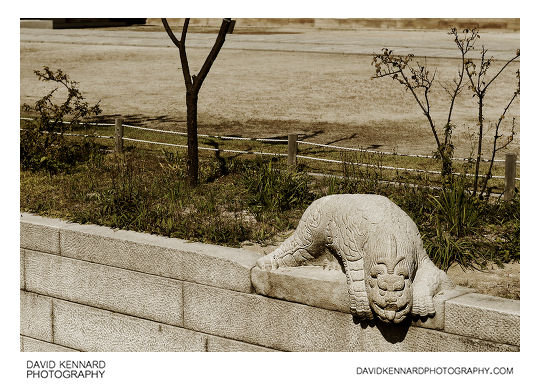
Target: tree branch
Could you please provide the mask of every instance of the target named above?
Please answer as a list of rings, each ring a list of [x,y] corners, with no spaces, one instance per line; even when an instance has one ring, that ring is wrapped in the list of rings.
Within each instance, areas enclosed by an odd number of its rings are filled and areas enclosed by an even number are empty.
[[[216,40],[199,73],[194,79],[194,86],[196,93],[200,89],[214,61],[217,57],[221,48],[223,45],[231,23],[231,18],[224,18],[223,20]]]
[[[180,57],[182,70],[186,88],[187,91],[191,91],[192,85],[193,85],[191,76],[190,74],[189,65],[185,48],[185,42],[190,19],[186,18],[184,22],[181,38],[182,39],[178,40],[172,31],[166,19],[167,18],[161,18],[162,22],[166,31],[170,38],[173,42],[178,48]]]
[[[176,37],[172,31],[166,19],[167,18],[162,18],[161,20],[168,35],[172,42],[179,48],[181,47],[181,43]]]
[[[499,76],[508,65],[520,56],[520,53],[518,49],[516,56],[515,56],[511,59],[505,63],[505,64],[499,71],[488,83],[484,88],[484,89],[488,88],[491,83]]]
[[[496,125],[495,130],[493,145],[492,154],[488,171],[485,178],[482,189],[480,193],[480,198],[486,189],[488,181],[491,177],[491,172],[493,167],[494,159],[496,154],[499,150],[503,149],[509,145],[513,139],[515,120],[513,121],[512,134],[507,142],[501,147],[497,148],[497,140],[503,135],[499,135],[499,130],[501,123],[505,116],[508,110],[516,98],[519,94],[519,80],[518,83],[518,89],[513,95],[509,102],[504,109],[502,114],[499,118]]]

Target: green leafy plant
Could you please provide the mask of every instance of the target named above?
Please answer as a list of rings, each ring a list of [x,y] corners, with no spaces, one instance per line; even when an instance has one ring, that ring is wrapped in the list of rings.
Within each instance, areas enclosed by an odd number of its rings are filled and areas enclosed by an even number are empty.
[[[66,130],[70,131],[81,126],[84,119],[102,113],[98,103],[92,106],[87,103],[78,88],[78,83],[71,80],[61,69],[53,71],[44,66],[43,71],[33,71],[41,81],[56,83],[57,87],[40,99],[32,106],[25,103],[22,107],[23,111],[30,112],[38,115],[34,121],[25,121],[20,139],[20,153],[22,170],[46,170],[50,173],[55,173],[67,169],[82,160],[86,160],[101,147],[90,139],[86,139],[79,143],[74,143],[66,141],[63,134]],[[67,95],[65,101],[56,105],[55,96],[61,86]],[[63,121],[69,117],[69,124]]]
[[[48,67],[44,66],[43,71],[35,70],[34,73],[41,81],[54,83],[56,87],[43,97],[35,102],[34,106],[23,104],[23,110],[28,112],[37,113],[37,119],[34,126],[41,130],[63,132],[66,130],[71,130],[83,123],[85,118],[98,115],[102,112],[98,102],[94,105],[90,105],[85,99],[79,89],[79,83],[70,79],[69,76],[60,69],[53,71]],[[54,99],[60,87],[66,95],[66,99],[61,104],[57,104]],[[64,120],[67,116],[71,122],[65,124]]]
[[[81,143],[68,142],[59,138],[54,134],[40,132],[35,130],[21,132],[20,141],[20,162],[22,170],[28,170],[35,171],[44,170],[52,174],[67,170],[79,162],[87,160],[103,147],[97,144],[90,138],[85,138]]]
[[[475,227],[479,221],[480,206],[478,200],[466,190],[464,181],[460,179],[456,179],[448,186],[444,186],[439,196],[430,195],[430,198],[434,204],[438,224],[447,232],[457,237],[461,237],[470,233]]]
[[[243,180],[246,187],[251,194],[248,204],[257,211],[263,210],[287,210],[308,203],[312,200],[313,196],[309,189],[308,178],[306,174],[292,170],[280,170],[275,168],[271,162],[265,163],[259,162],[249,167],[247,167],[243,173]]]
[[[342,174],[341,177],[330,177],[328,181],[328,194],[352,194],[356,193],[373,194],[378,194],[384,189],[381,183],[382,177],[382,172],[380,159],[376,155],[365,153],[360,153],[342,152],[340,155],[342,160],[341,167]]]
[[[134,219],[133,217],[135,213],[141,214],[141,210],[148,210],[148,205],[146,201],[147,195],[137,179],[135,173],[133,162],[130,158],[125,156],[115,157],[113,164],[107,168],[107,174],[110,178],[109,188],[100,192],[99,199],[102,216],[108,216],[112,218],[117,228],[119,223],[125,223],[129,226]]]
[[[459,238],[443,231],[442,232],[440,227],[436,229],[436,236],[424,237],[424,246],[427,253],[435,264],[437,266],[446,272],[454,262],[464,269],[481,267],[485,264],[485,260],[479,256],[477,246],[471,240],[464,238]]]

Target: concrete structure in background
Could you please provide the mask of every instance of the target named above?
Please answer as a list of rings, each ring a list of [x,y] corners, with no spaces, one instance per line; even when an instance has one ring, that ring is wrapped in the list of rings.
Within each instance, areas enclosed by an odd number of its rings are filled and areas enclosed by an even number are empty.
[[[370,18],[363,19],[359,18],[238,18],[236,28],[245,28],[294,29],[317,29],[340,30],[350,30],[370,28],[397,29],[440,29],[447,30],[452,26],[459,28],[469,28],[476,26],[482,30],[495,29],[503,29],[516,31],[520,30],[520,18],[477,18],[473,19],[457,18]],[[36,18],[34,19],[21,19],[21,28],[52,28],[56,29],[77,28],[94,28],[128,26],[138,24],[161,25],[161,20],[157,18],[52,18]],[[220,19],[212,18],[192,18],[189,26],[208,27],[215,27],[220,25]],[[168,18],[170,25],[181,25],[184,19],[178,18]]]
[[[235,28],[254,27],[263,27],[277,29],[317,29],[340,30],[350,30],[370,28],[397,29],[437,29],[448,30],[453,26],[459,29],[464,28],[478,27],[482,30],[495,29],[503,29],[516,31],[520,30],[520,18],[515,18],[237,18]],[[189,26],[214,27],[219,26],[219,19],[207,18],[191,18]],[[171,25],[181,25],[184,19],[178,18],[167,18]],[[149,17],[145,23],[154,25],[161,23],[160,19]]]
[[[146,18],[49,18],[51,19],[43,18],[44,19],[38,18],[36,19],[21,19],[20,24],[21,28],[31,28],[54,29],[86,28],[118,27],[124,26],[128,26],[136,24],[146,24]]]
[[[259,254],[245,250],[197,243],[93,225],[83,225],[22,213],[20,225],[21,242],[20,263],[20,338],[23,351],[520,351],[520,302],[473,293],[468,289],[459,287],[442,291],[434,297],[435,316],[407,320],[397,325],[373,321],[355,322],[349,312],[346,277],[341,271],[310,266],[264,271],[255,267]]]

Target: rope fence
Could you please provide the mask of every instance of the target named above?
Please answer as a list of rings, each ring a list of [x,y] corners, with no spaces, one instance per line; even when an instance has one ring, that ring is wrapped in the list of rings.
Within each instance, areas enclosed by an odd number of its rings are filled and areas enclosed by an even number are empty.
[[[356,151],[383,155],[400,156],[405,157],[424,158],[433,159],[436,158],[432,155],[408,154],[399,153],[395,152],[389,152],[374,150],[354,148],[333,145],[323,144],[305,141],[297,141],[297,143],[302,144],[320,147],[330,148],[339,150],[350,151]],[[470,161],[470,158],[458,158],[454,157],[450,160],[463,161]],[[494,159],[494,162],[500,162],[504,163],[506,161],[503,159]],[[490,162],[490,159],[481,159],[482,162]]]
[[[287,156],[287,154],[277,153],[270,153],[253,151],[249,151],[226,149],[222,149],[203,147],[199,146],[198,149],[201,150],[219,152],[224,152],[246,154],[260,155],[271,156]],[[188,148],[187,145],[167,143],[146,140],[130,138],[128,137],[123,137],[123,140],[151,144],[169,146],[179,147],[184,148]]]
[[[374,168],[399,171],[440,175],[441,171],[379,165],[375,164],[353,162],[302,155],[297,154],[299,144],[315,147],[319,147],[345,151],[351,151],[393,156],[434,159],[434,156],[427,155],[399,153],[348,147],[297,140],[298,134],[290,134],[288,139],[258,138],[251,138],[232,136],[225,136],[205,134],[197,134],[198,137],[225,140],[232,140],[266,142],[283,143],[288,143],[288,153],[271,153],[267,152],[212,148],[199,146],[198,150],[207,151],[255,155],[288,157],[288,164],[295,165],[297,158],[321,162],[345,164],[355,166]],[[187,145],[170,143],[139,139],[123,136],[123,127],[144,131],[185,136],[188,134],[183,132],[136,126],[123,123],[121,118],[117,118],[115,123],[77,123],[82,125],[97,126],[115,126],[115,136],[105,136],[84,134],[64,133],[64,135],[74,136],[91,137],[116,140],[116,151],[122,151],[122,141],[127,141],[174,147],[187,148]],[[509,159],[508,155],[505,159],[494,159],[492,162],[505,163],[505,174],[513,174],[513,181],[521,179],[514,176],[516,165],[520,163],[512,153],[513,157],[511,160],[513,164],[508,165]],[[508,185],[508,175],[491,175],[492,179],[505,179]],[[472,161],[468,158],[450,158],[457,161]],[[32,118],[20,117],[21,120],[31,121],[36,120]],[[473,177],[476,175],[466,173],[466,177]],[[490,159],[480,159],[484,162],[490,162]],[[72,122],[61,121],[65,124],[72,124]],[[487,175],[478,175],[484,179]],[[457,172],[452,175],[463,175]]]

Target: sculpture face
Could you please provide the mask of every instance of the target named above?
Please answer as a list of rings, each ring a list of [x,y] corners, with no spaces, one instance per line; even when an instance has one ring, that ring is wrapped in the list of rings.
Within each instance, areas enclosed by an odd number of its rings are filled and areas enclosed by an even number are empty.
[[[412,283],[409,277],[409,272],[403,267],[390,271],[385,264],[378,264],[373,266],[366,281],[366,287],[371,307],[383,322],[391,322],[398,323],[405,319],[411,309],[412,303]]]
[[[398,323],[404,320],[411,309],[413,303],[412,288],[412,282],[417,266],[415,250],[409,247],[398,247],[394,236],[383,240],[379,239],[374,251],[375,258],[366,266],[366,289],[370,305],[373,310],[383,322],[388,322]]]

